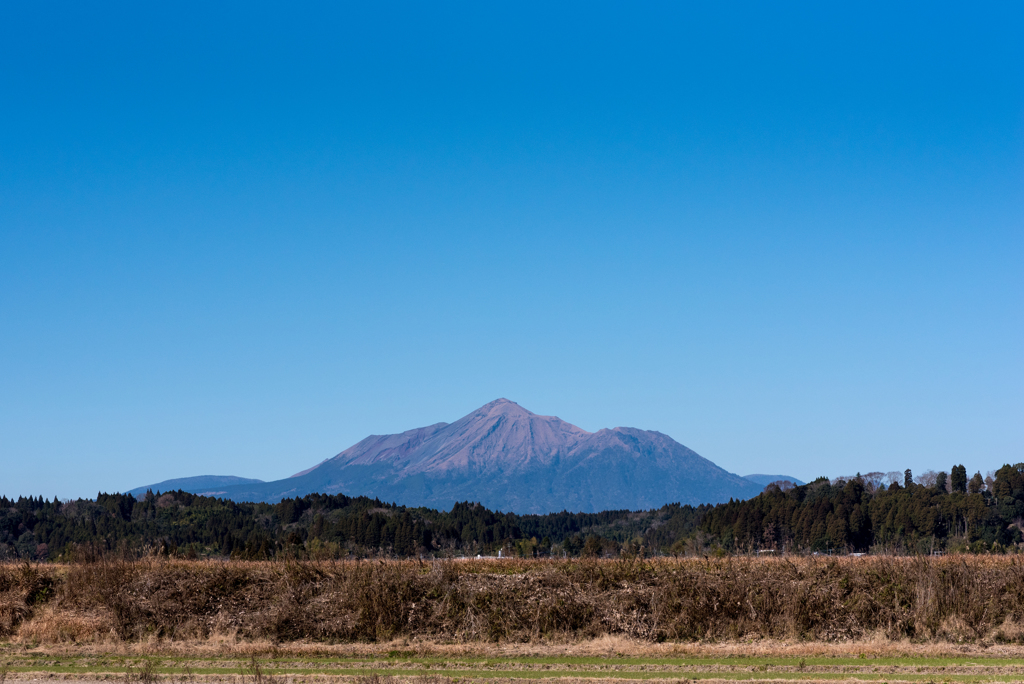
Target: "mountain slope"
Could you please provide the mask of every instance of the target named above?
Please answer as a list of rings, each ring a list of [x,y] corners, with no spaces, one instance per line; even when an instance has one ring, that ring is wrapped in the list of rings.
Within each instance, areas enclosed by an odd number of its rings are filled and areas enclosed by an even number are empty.
[[[562,510],[592,512],[601,510],[654,508],[672,502],[699,504],[756,496],[763,487],[724,470],[661,433],[630,428],[605,429],[591,433],[552,416],[539,416],[506,399],[498,399],[451,424],[440,423],[394,435],[371,436],[317,466],[281,481],[225,487],[222,495],[236,500],[271,501],[318,492],[369,496],[412,506],[427,506],[446,509],[458,501],[477,501],[492,509],[522,513],[543,513]]]
[[[208,475],[173,479],[150,485],[135,488],[126,492],[137,497],[144,495],[147,491],[164,492],[180,490],[195,494],[203,494],[215,496],[223,493],[226,486],[236,485],[257,484],[264,482],[262,480],[229,476],[216,476]]]
[[[766,486],[772,482],[783,481],[788,481],[793,483],[794,485],[801,486],[807,483],[791,476],[785,475],[755,474],[745,475],[744,478],[762,486]]]

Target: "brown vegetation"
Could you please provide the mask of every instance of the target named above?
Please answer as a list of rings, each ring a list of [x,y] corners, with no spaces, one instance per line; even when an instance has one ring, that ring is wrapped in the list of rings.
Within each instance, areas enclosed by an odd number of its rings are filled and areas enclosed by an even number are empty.
[[[274,642],[365,643],[407,638],[457,643],[571,641],[611,635],[646,641],[710,641],[745,638],[829,641],[873,637],[922,641],[1024,642],[1024,565],[1014,557],[952,556],[941,558],[772,558],[526,561],[521,560],[290,562],[108,561],[68,565],[0,565],[0,637],[35,643],[136,642],[155,638],[174,641],[218,639]]]

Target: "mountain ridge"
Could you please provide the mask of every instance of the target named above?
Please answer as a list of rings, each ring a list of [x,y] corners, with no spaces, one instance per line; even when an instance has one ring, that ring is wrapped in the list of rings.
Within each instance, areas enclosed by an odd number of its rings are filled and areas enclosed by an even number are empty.
[[[220,496],[241,501],[277,501],[314,492],[369,496],[410,506],[449,508],[459,501],[477,501],[491,509],[521,513],[544,513],[560,510],[584,511],[653,509],[669,503],[714,503],[757,496],[764,487],[725,470],[662,433],[626,427],[606,428],[591,433],[555,416],[538,415],[505,398],[493,401],[451,423],[442,422],[390,435],[371,435],[332,457],[287,479],[262,483],[244,483],[223,487]]]
[[[233,476],[204,475],[198,476],[172,479],[153,484],[135,488],[124,492],[137,497],[145,495],[147,491],[163,492],[180,490],[195,494],[210,495],[217,495],[223,493],[224,487],[234,485],[260,484],[263,480]]]
[[[806,483],[794,477],[787,475],[755,474],[749,474],[742,477],[752,482],[765,486],[774,482],[783,481],[788,481],[797,486],[802,486]]]

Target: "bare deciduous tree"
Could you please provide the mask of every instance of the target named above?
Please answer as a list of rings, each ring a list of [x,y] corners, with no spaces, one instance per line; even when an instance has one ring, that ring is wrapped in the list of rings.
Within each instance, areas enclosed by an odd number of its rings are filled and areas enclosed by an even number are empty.
[[[881,472],[875,471],[861,475],[866,489],[869,493],[874,494],[885,482],[886,475]]]

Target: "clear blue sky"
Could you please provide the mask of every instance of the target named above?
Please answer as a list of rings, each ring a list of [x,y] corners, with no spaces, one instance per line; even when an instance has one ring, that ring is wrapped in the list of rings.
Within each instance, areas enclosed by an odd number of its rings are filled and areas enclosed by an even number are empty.
[[[1024,460],[1024,4],[992,3],[320,3],[4,2],[0,14],[0,494],[77,497],[188,475],[225,473],[274,480],[308,467],[365,437],[455,419],[500,396],[591,430],[621,425],[660,430],[734,472],[780,472],[802,477],[966,465],[970,473]]]

